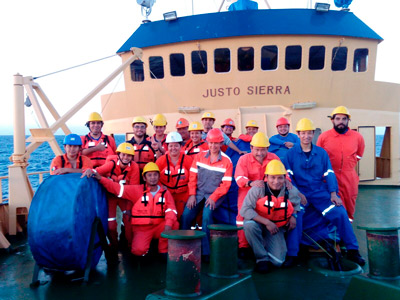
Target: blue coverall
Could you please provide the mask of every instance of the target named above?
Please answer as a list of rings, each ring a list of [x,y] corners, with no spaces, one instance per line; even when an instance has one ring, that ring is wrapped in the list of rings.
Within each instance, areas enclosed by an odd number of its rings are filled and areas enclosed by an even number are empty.
[[[297,135],[292,133],[288,133],[287,136],[282,136],[279,134],[273,136],[269,138],[270,146],[268,149],[268,151],[275,154],[282,160],[283,160],[286,155],[288,150],[290,149],[285,146],[286,141],[287,142],[291,142],[295,144],[299,144],[299,139]]]
[[[344,207],[342,206],[335,206],[331,201],[331,192],[338,192],[338,184],[327,153],[323,148],[313,145],[309,158],[302,150],[300,144],[297,144],[287,152],[286,158],[283,161],[292,180],[292,182],[306,197],[308,201],[305,211],[304,220],[307,220],[307,206],[312,206],[321,213],[318,215],[336,226],[339,236],[345,244],[348,250],[358,250],[358,243]],[[304,222],[303,227],[306,228],[306,222]],[[315,213],[314,218],[319,217]]]

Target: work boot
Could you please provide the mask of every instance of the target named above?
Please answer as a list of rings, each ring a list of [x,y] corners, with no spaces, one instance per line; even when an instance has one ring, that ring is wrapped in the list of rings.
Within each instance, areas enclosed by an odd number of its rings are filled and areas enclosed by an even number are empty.
[[[365,261],[365,260],[360,254],[358,250],[350,249],[352,250],[347,250],[347,259],[356,263],[361,266],[364,266],[366,262]]]
[[[282,263],[282,268],[290,268],[296,265],[297,261],[297,256],[286,256],[286,258],[283,264]]]
[[[255,271],[259,273],[265,274],[269,272],[270,270],[270,262],[268,261],[261,261],[256,263]]]
[[[238,251],[238,256],[240,259],[249,260],[253,259],[254,257],[254,255],[252,249],[248,247],[249,248],[239,248]]]

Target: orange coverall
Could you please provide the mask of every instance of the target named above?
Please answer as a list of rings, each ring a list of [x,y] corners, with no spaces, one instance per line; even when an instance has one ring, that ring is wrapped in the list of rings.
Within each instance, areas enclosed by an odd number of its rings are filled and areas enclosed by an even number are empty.
[[[322,133],[318,138],[317,145],[323,148],[327,151],[329,157],[338,182],[339,190],[339,195],[350,219],[352,221],[354,217],[356,199],[358,194],[358,188],[359,178],[355,170],[356,164],[362,157],[364,152],[365,146],[364,140],[361,134],[353,130],[349,129],[343,134],[339,134],[333,128]]]
[[[280,160],[278,156],[275,154],[268,152],[266,156],[263,161],[262,165],[256,160],[252,153],[246,154],[240,157],[236,166],[236,170],[234,176],[239,188],[238,193],[238,214],[236,219],[237,225],[242,226],[244,218],[240,215],[240,211],[242,207],[244,199],[251,187],[247,187],[247,182],[250,181],[263,180],[265,175],[265,170],[267,165],[271,160],[275,159]],[[239,248],[248,248],[249,245],[245,237],[244,231],[240,230],[238,233],[239,244]]]
[[[152,239],[159,239],[158,249],[159,253],[167,253],[168,249],[168,240],[161,237],[161,233],[165,230],[165,226],[169,226],[174,230],[179,228],[179,224],[177,221],[177,214],[173,198],[169,191],[163,187],[159,186],[159,190],[153,197],[149,190],[142,185],[138,185],[124,186],[102,177],[100,183],[110,192],[133,202],[131,220],[133,235],[131,253],[137,256],[142,256],[147,254]]]
[[[90,133],[84,136],[81,136],[82,144],[82,149],[87,149],[96,146],[100,143],[105,143],[106,149],[103,151],[96,151],[89,154],[86,156],[89,157],[92,161],[94,169],[95,168],[104,164],[106,161],[107,156],[116,154],[116,145],[115,141],[113,137],[102,134],[100,138],[97,140],[91,137]]]
[[[178,219],[179,221],[182,214],[189,196],[188,187],[189,178],[190,172],[190,168],[192,164],[193,159],[189,156],[182,153],[180,155],[177,164],[175,165],[172,164],[170,155],[168,153],[160,157],[156,162],[160,170],[160,182],[169,190],[172,195],[174,199],[176,208],[178,213]]]
[[[118,237],[116,215],[117,206],[118,205],[123,213],[123,219],[125,230],[125,235],[129,247],[131,246],[132,238],[132,231],[130,219],[130,213],[132,206],[132,202],[122,198],[119,198],[115,195],[108,193],[107,197],[108,199],[108,232],[110,239],[111,245],[116,248],[118,245]],[[110,156],[105,164],[97,168],[96,170],[101,176],[108,177],[116,183],[127,185],[136,185],[140,184],[139,166],[133,161],[123,170],[121,168],[121,163],[117,156]]]
[[[63,155],[56,156],[53,160],[52,160],[50,168],[50,175],[54,175],[54,171],[58,169],[65,168],[72,168],[72,166],[69,161],[66,154]],[[92,161],[86,156],[78,154],[76,165],[77,170],[78,169],[82,169],[84,171],[87,169],[91,169],[93,168]]]

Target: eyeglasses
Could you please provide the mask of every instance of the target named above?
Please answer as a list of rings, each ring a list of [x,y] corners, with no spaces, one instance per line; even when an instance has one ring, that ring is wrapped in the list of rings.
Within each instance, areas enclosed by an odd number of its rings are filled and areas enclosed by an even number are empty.
[[[134,125],[133,128],[136,129],[146,129],[146,126],[144,125]]]

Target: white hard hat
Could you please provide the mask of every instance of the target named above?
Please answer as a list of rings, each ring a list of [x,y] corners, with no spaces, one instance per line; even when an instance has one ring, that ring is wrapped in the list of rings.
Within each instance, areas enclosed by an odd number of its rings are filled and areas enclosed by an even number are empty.
[[[177,132],[172,132],[168,133],[168,134],[166,138],[166,143],[170,143],[177,142],[179,143],[183,141],[182,136]]]

